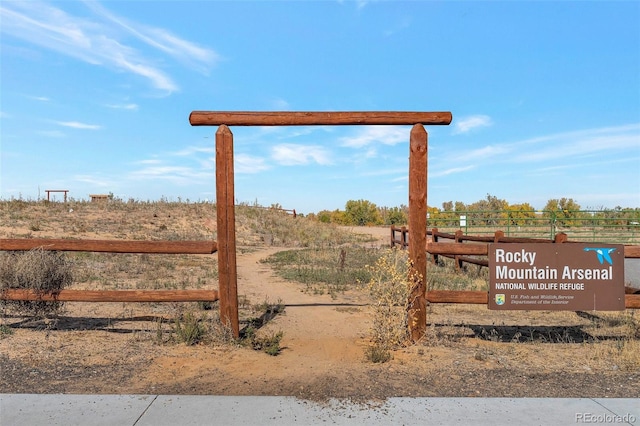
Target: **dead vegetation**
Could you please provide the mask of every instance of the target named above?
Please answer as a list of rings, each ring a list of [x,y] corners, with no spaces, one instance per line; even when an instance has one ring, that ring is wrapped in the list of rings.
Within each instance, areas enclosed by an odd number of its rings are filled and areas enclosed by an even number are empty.
[[[320,358],[326,348],[323,339],[309,355],[319,375],[273,379],[267,371],[291,371],[298,342],[326,337],[297,329],[281,326],[289,311],[286,299],[273,303],[263,296],[239,294],[242,338],[237,341],[219,322],[217,305],[211,303],[69,304],[63,309],[24,311],[4,303],[0,329],[0,366],[4,370],[0,385],[7,391],[118,392],[115,376],[130,377],[132,368],[151,369],[159,362],[172,374],[156,371],[165,392],[257,394],[327,395],[356,394],[365,397],[413,395],[466,396],[640,396],[640,321],[635,312],[496,312],[475,305],[430,305],[427,336],[416,345],[406,346],[406,253],[355,236],[338,227],[251,206],[237,206],[238,249],[242,255],[276,246],[273,256],[253,266],[275,270],[278,276],[297,283],[302,294],[337,305],[330,314],[367,321],[350,340],[360,354],[358,362]],[[121,201],[99,204],[71,201],[67,203],[0,201],[0,238],[201,239],[215,239],[215,207],[208,203],[188,203]],[[20,254],[1,252],[0,273],[3,286],[33,285],[35,290],[48,291],[59,285],[74,289],[142,289],[217,288],[217,256],[205,255],[134,255],[87,253],[57,253],[36,251]],[[432,289],[487,290],[487,270],[472,266],[460,272],[447,260],[439,266],[429,264],[428,283]],[[226,378],[242,376],[247,387],[224,388],[222,382],[205,380],[196,370],[191,377],[184,370],[196,359],[215,363],[230,354],[245,362],[246,375],[230,365],[218,366]],[[263,364],[245,353],[247,347],[274,356],[274,364]],[[147,392],[160,390],[132,383],[128,389]],[[65,372],[76,378],[62,386],[59,377]],[[29,379],[36,370],[40,381]],[[51,363],[49,371],[37,365]],[[355,386],[369,379],[372,385]],[[174,362],[183,370],[170,370]]]

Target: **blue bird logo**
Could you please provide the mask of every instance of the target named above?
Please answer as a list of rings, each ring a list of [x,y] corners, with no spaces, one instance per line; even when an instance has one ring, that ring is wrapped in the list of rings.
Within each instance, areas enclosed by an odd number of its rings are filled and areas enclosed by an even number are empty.
[[[614,252],[617,248],[584,248],[584,251],[588,252],[590,251],[594,251],[597,255],[600,264],[603,264],[604,262],[605,261],[611,265],[613,265],[613,262],[610,256],[610,254]]]

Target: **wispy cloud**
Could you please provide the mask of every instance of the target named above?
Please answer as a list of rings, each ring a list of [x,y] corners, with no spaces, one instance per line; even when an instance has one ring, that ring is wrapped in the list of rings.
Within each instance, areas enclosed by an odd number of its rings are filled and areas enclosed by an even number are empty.
[[[176,151],[162,152],[155,154],[148,158],[130,162],[132,170],[124,174],[124,182],[131,182],[135,186],[134,182],[147,181],[170,185],[173,184],[178,186],[211,184],[215,179],[215,147],[192,145]]]
[[[270,168],[266,162],[264,158],[253,156],[246,154],[237,154],[234,158],[234,172],[242,174],[252,174],[267,170]]]
[[[78,129],[93,130],[98,130],[102,128],[100,125],[88,124],[75,121],[55,121],[55,123],[61,126],[66,127]]]
[[[340,4],[351,3],[355,3],[358,10],[362,9],[372,0],[356,0],[352,1],[346,0],[338,0],[336,1]]]
[[[408,142],[410,132],[406,126],[380,126],[375,125],[371,126],[362,126],[355,135],[340,138],[341,145],[346,147],[359,148],[376,143],[387,145],[395,145],[399,143]]]
[[[314,162],[318,164],[325,165],[332,164],[328,151],[319,146],[313,146],[290,144],[280,144],[272,147],[272,159],[281,165],[305,165]]]
[[[44,131],[39,131],[37,132],[38,134],[46,137],[57,138],[61,138],[65,136],[66,135],[62,132],[58,130],[42,130]]]
[[[614,158],[618,160],[622,154],[627,158],[638,158],[640,154],[640,124],[631,124],[614,127],[607,127],[549,134],[509,143],[493,143],[477,149],[464,152],[453,151],[439,158],[436,167],[442,167],[446,170],[454,170],[460,166],[447,167],[451,164],[465,164],[472,163],[486,166],[494,164],[510,163],[531,164],[542,164],[547,168],[557,169],[569,165],[582,167],[589,164],[593,167],[597,167]],[[446,174],[443,170],[432,174],[430,169],[430,176],[437,176]]]
[[[286,111],[291,110],[291,107],[289,103],[285,100],[280,98],[276,98],[276,99],[271,100],[270,105],[271,109],[278,111]]]
[[[453,156],[456,161],[460,162],[475,161],[479,161],[494,158],[503,155],[507,154],[513,151],[513,147],[509,145],[505,144],[506,145],[495,144],[467,151],[460,152],[456,152]]]
[[[28,96],[28,98],[39,101],[43,102],[47,102],[50,101],[50,98],[43,96]]]
[[[108,187],[113,185],[113,182],[111,180],[104,178],[99,178],[94,176],[88,175],[77,175],[73,177],[74,181],[88,184],[100,187]]]
[[[149,165],[161,164],[162,162],[162,160],[158,159],[145,159],[147,160],[142,160],[134,162],[134,164]]]
[[[215,147],[207,146],[190,146],[181,150],[170,153],[170,155],[175,156],[190,156],[203,153],[206,154],[215,154]]]
[[[153,87],[169,93],[178,90],[178,84],[164,71],[157,66],[157,57],[149,57],[135,47],[133,41],[142,42],[142,47],[152,47],[195,69],[204,72],[219,59],[218,55],[213,51],[180,38],[163,29],[146,26],[120,18],[96,2],[84,2],[95,15],[88,17],[71,15],[62,9],[45,2],[29,1],[27,2],[3,2],[0,8],[1,32],[31,43],[92,64],[126,71],[149,80]]]
[[[554,134],[541,138],[524,141],[511,145],[510,148],[518,153],[512,159],[517,162],[536,162],[565,159],[573,163],[576,158],[599,155],[601,160],[607,154],[630,150],[635,150],[636,154],[640,153],[640,124],[601,128]],[[527,153],[521,150],[526,147],[532,148]]]
[[[100,16],[106,20],[122,28],[141,41],[167,54],[184,63],[196,68],[202,72],[206,72],[208,66],[220,60],[219,55],[213,51],[186,40],[182,39],[166,30],[139,24],[118,16],[112,13],[96,2],[88,2],[87,5]]]
[[[197,182],[212,181],[214,176],[213,172],[200,170],[186,166],[164,165],[154,165],[134,171],[129,174],[129,179],[142,180],[167,181],[179,185],[185,185]]]
[[[384,35],[388,37],[393,35],[405,29],[410,27],[412,21],[410,16],[404,16],[390,28],[384,31]]]
[[[485,115],[473,115],[471,116],[465,117],[458,119],[454,121],[454,127],[453,134],[460,134],[467,133],[477,128],[484,127],[488,127],[493,124],[492,120],[489,116]]]
[[[474,169],[478,166],[475,165],[467,165],[469,166],[458,167],[454,167],[447,169],[439,171],[434,172],[430,172],[429,175],[431,177],[438,177],[461,173]]]
[[[139,108],[138,104],[133,103],[129,103],[127,104],[106,104],[105,106],[112,109],[133,110],[138,110]]]

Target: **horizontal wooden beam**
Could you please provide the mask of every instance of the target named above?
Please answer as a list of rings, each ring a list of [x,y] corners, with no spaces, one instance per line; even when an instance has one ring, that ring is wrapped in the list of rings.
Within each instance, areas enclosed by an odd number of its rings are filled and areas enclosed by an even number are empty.
[[[464,291],[442,290],[431,290],[426,293],[426,300],[431,303],[448,303],[471,304],[488,304],[488,292],[482,291]],[[640,309],[640,294],[625,294],[625,305],[626,309]]]
[[[625,305],[626,309],[640,309],[640,294],[626,294],[625,297]]]
[[[217,251],[217,242],[213,241],[135,241],[113,240],[82,240],[60,239],[0,239],[0,250],[12,250],[21,251],[39,248],[46,250],[99,252],[124,253],[176,254],[210,254]]]
[[[626,245],[624,248],[624,254],[625,258],[640,258],[640,245]]]
[[[431,303],[451,303],[474,304],[488,304],[488,292],[484,291],[464,291],[442,290],[432,290],[426,292],[426,300]]]
[[[228,126],[282,126],[305,125],[412,125],[416,124],[433,125],[449,125],[452,120],[452,112],[377,112],[373,111],[359,112],[292,112],[288,111],[270,112],[192,111],[189,117],[190,125],[195,126],[218,126],[224,124]]]
[[[473,264],[481,266],[488,267],[489,263],[488,259],[481,259],[473,258],[466,256],[458,256],[459,261]]]
[[[117,290],[113,291],[99,290],[62,290],[54,294],[48,293],[42,294],[32,290],[18,289],[5,289],[0,294],[0,300],[80,302],[180,302],[215,301],[219,299],[218,290]],[[426,292],[426,300],[431,303],[488,304],[488,293],[483,291],[467,291],[434,290]],[[625,297],[625,305],[627,309],[640,309],[640,295],[628,293]]]
[[[426,251],[431,254],[439,254],[462,255],[488,255],[488,244],[473,244],[451,243],[426,243]]]
[[[473,244],[451,243],[435,243],[431,242],[426,244],[426,251],[431,254],[444,255],[444,254],[457,255],[488,255],[488,244]],[[624,254],[625,258],[640,258],[640,246],[636,245],[628,245],[624,247]]]
[[[99,290],[61,290],[56,293],[39,293],[32,290],[18,289],[6,289],[0,292],[0,300],[29,301],[49,301],[72,302],[184,302],[207,301],[215,301],[219,299],[218,290],[117,290],[113,291]]]

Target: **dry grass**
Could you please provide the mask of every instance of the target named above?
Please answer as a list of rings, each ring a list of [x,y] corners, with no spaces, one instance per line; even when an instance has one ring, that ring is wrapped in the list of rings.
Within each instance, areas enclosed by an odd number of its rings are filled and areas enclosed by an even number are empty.
[[[484,306],[456,305],[430,305],[428,315],[428,332],[418,348],[425,352],[436,346],[464,351],[472,347],[471,361],[536,368],[563,360],[569,368],[635,371],[640,370],[640,324],[634,311],[606,313],[541,312],[516,311],[495,313]],[[372,249],[362,250],[345,244],[354,242],[355,237],[334,226],[247,205],[237,206],[237,234],[239,251],[261,246],[280,246],[293,248],[274,257],[276,269],[297,272],[288,279],[307,279],[312,292],[332,292],[347,288],[364,289],[358,282],[367,283],[372,300],[371,344],[366,355],[373,361],[386,361],[406,340],[406,252]],[[167,240],[215,240],[215,205],[208,203],[141,202],[137,201],[98,203],[72,201],[65,203],[0,201],[0,238],[77,238]],[[4,286],[22,287],[25,282],[34,283],[34,289],[48,291],[47,285],[63,285],[78,289],[148,289],[217,288],[217,257],[209,255],[136,255],[85,253],[54,254],[35,251],[19,255],[0,251],[0,276]],[[124,306],[120,315],[109,320],[115,329],[129,320],[139,337],[163,344],[189,340],[178,335],[196,331],[193,343],[220,345],[240,345],[219,322],[217,307],[193,303],[166,303],[146,306],[157,318],[150,327],[142,327],[129,307]],[[443,259],[441,266],[429,264],[427,276],[429,289],[468,290],[487,290],[488,270],[471,265],[459,272],[450,259]],[[257,319],[275,314],[273,304],[255,304],[240,295],[241,324],[256,330]],[[278,332],[256,345],[277,353]],[[11,338],[10,327],[0,324],[0,338]]]
[[[216,217],[214,203],[153,202],[112,200],[103,204],[71,200],[67,203],[15,200],[0,201],[0,238],[80,238],[142,240],[215,240]],[[64,284],[73,289],[217,289],[217,255],[112,254],[108,253],[74,252],[59,253],[39,251],[48,259],[65,260],[64,269],[74,277]],[[121,313],[109,319],[107,328],[114,331],[131,327],[138,338],[161,344],[175,343],[225,345],[245,344],[277,355],[282,335],[264,336],[256,334],[237,343],[230,330],[220,324],[217,304],[193,303],[153,303],[144,305],[153,314],[151,326],[135,318],[146,318],[133,312],[142,311],[125,303]],[[351,236],[336,226],[324,224],[301,217],[295,218],[280,211],[242,205],[236,207],[237,244],[240,251],[250,251],[254,247],[285,244],[290,247],[312,247],[330,250],[349,241],[362,240],[362,235]],[[32,276],[40,271],[51,278],[63,270],[59,264],[56,271],[41,265],[26,252],[0,252],[0,267],[7,287],[24,287],[26,282],[42,283],[43,279]],[[258,320],[267,321],[282,312],[282,304],[253,304],[241,294],[239,302],[241,324],[257,333],[261,326]],[[14,282],[15,268],[19,265],[25,266],[31,276],[22,274],[19,282]],[[38,302],[39,313],[46,307],[60,309],[61,304]],[[35,302],[10,302],[5,307],[36,306]],[[50,325],[64,328],[73,320],[62,318]],[[5,315],[12,313],[29,316],[35,311],[30,311],[5,310]],[[54,288],[35,284],[44,291]],[[2,337],[11,335],[3,330]],[[37,324],[36,318],[31,318],[32,324]]]
[[[381,249],[367,248],[352,244],[335,247],[301,249],[291,250],[283,250],[271,256],[263,261],[272,266],[278,275],[285,279],[298,282],[305,285],[305,291],[312,294],[328,294],[335,298],[338,293],[343,292],[349,289],[360,288],[362,284],[368,282],[371,274],[367,266],[374,263],[380,257]]]
[[[29,289],[41,294],[56,292],[68,287],[73,279],[71,266],[64,253],[51,252],[40,249],[36,249],[26,252],[10,252],[0,251],[0,291],[7,289]],[[2,301],[4,307],[23,314],[38,317],[44,317],[57,314],[62,308],[62,302],[30,301]]]
[[[406,252],[397,249],[385,250],[375,263],[369,268],[371,277],[367,287],[373,300],[371,335],[371,343],[366,352],[366,358],[373,362],[385,362],[391,359],[391,351],[406,344],[408,336],[407,328],[408,324],[407,312],[409,295],[411,290],[411,283],[408,277],[408,258]]]

